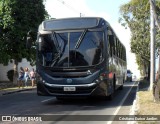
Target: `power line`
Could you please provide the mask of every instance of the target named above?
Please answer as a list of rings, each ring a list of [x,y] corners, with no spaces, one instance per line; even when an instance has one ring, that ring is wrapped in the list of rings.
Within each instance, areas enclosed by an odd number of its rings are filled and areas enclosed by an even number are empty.
[[[81,15],[80,16],[80,17],[84,17],[85,15],[74,8],[70,5],[68,4],[63,0],[56,0],[58,1],[62,3],[62,4],[70,9],[75,12]]]

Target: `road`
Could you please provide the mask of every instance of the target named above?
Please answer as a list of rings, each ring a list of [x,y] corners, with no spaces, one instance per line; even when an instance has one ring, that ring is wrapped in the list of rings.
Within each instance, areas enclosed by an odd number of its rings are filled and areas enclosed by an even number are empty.
[[[137,88],[137,83],[135,82],[125,82],[123,90],[117,90],[112,101],[107,100],[95,99],[75,99],[64,101],[58,101],[55,97],[41,96],[37,96],[36,91],[36,90],[22,92],[0,96],[0,114],[1,116],[6,115],[20,115],[18,116],[26,115],[30,115],[34,116],[39,115],[61,115],[63,116],[58,116],[58,121],[46,121],[46,123],[53,124],[69,124],[73,123],[80,124],[78,123],[89,124],[116,124],[125,123],[127,124],[127,121],[124,122],[120,121],[115,121],[111,122],[111,119],[105,119],[106,118],[102,116],[104,115],[129,115],[135,96]],[[71,116],[76,114],[77,120],[67,121],[59,121],[65,119],[68,115],[72,115],[69,117],[73,117]],[[86,116],[87,120],[85,122],[83,119],[80,115],[84,116],[85,115],[94,115],[92,116]],[[104,119],[104,121],[99,121],[98,120],[99,118],[103,118],[102,120]],[[9,123],[13,123],[17,124],[17,122],[11,122]],[[49,116],[51,120],[51,118],[53,116]],[[90,121],[88,120],[93,120],[94,121]],[[96,116],[99,115],[101,116]]]

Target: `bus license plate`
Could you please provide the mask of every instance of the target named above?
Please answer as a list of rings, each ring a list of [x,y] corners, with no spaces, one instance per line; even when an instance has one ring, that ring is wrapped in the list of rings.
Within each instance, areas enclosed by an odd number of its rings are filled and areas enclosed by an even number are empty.
[[[76,87],[64,87],[64,91],[76,91]]]

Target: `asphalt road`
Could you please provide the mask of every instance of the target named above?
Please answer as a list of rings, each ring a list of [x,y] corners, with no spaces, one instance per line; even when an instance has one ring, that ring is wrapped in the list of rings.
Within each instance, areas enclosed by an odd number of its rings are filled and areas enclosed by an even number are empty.
[[[73,99],[65,101],[58,101],[55,97],[37,96],[36,91],[36,90],[22,92],[0,96],[0,115],[3,116],[25,116],[27,115],[32,117],[33,116],[43,116],[42,121],[48,119],[52,121],[47,121],[44,123],[55,124],[72,124],[70,123],[77,124],[81,123],[86,124],[108,124],[129,123],[126,121],[110,121],[112,120],[114,116],[112,115],[129,115],[135,96],[137,88],[137,83],[135,82],[125,82],[123,90],[117,90],[112,101],[99,99]],[[73,120],[69,121],[65,121],[66,117],[74,118]],[[21,121],[15,122],[4,122],[7,123],[22,123]],[[58,118],[54,119],[53,114]],[[84,120],[84,114],[86,118]],[[33,122],[28,122],[31,123],[35,123]],[[105,116],[108,115],[110,116]],[[39,123],[41,122],[36,122]]]

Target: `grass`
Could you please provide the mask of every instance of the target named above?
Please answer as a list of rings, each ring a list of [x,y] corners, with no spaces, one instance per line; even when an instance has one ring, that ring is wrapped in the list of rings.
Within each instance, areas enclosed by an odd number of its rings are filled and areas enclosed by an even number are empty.
[[[145,80],[141,80],[139,84],[139,92],[137,93],[138,97],[138,110],[137,115],[160,115],[160,103],[155,103],[153,99],[153,95],[151,90],[150,92],[148,89],[149,85],[149,81]],[[139,121],[138,124],[159,124],[160,122],[160,121],[155,122],[153,121],[154,122],[150,121]]]
[[[160,105],[159,103],[155,103],[153,100],[153,96],[152,91],[140,91],[138,92],[139,100],[139,108],[138,115],[160,115]]]

